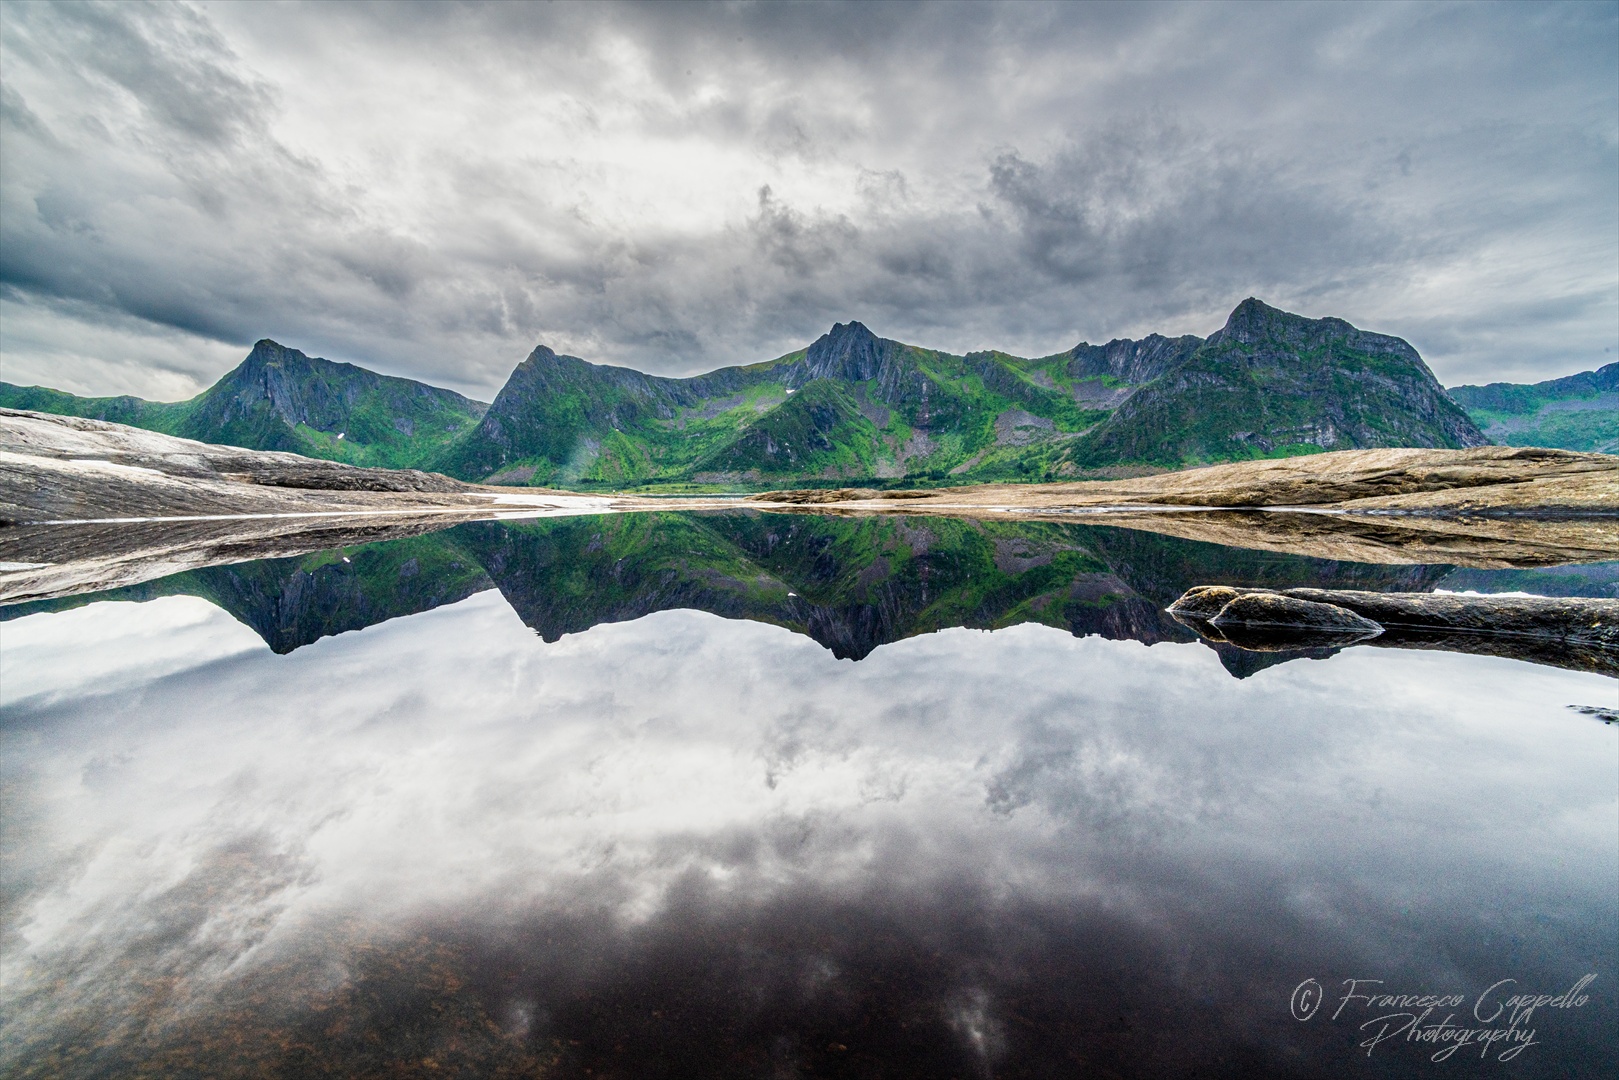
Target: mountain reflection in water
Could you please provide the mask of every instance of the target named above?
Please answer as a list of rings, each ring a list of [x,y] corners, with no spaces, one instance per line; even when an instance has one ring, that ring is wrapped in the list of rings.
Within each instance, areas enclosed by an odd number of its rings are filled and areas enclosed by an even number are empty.
[[[1221,584],[1276,588],[1309,587],[1425,592],[1437,586],[1487,591],[1526,587],[1559,595],[1619,596],[1619,563],[1516,571],[1458,570],[1445,566],[1359,564],[1237,548],[1106,526],[916,518],[850,518],[744,513],[666,513],[465,524],[430,534],[306,556],[211,567],[103,594],[0,608],[0,620],[107,599],[145,599],[178,594],[208,598],[254,629],[276,652],[288,652],[318,639],[453,602],[496,587],[522,620],[547,640],[664,610],[689,609],[783,626],[811,637],[841,658],[862,659],[881,645],[949,627],[995,629],[1030,621],[1116,640],[1187,642],[1200,638],[1162,610],[1192,585]],[[1211,643],[1236,677],[1300,656],[1321,657],[1330,652],[1254,653]]]
[[[1365,1010],[1329,1018],[1345,978],[1382,979],[1392,992],[1466,994],[1467,1004],[1497,979],[1555,994],[1594,972],[1584,1006],[1535,1014],[1535,1045],[1506,1064],[1468,1050],[1448,1063],[1457,1075],[1610,1076],[1619,1065],[1612,1036],[1619,968],[1619,731],[1565,706],[1612,706],[1613,679],[1484,656],[1363,649],[1241,673],[1159,610],[1191,583],[1421,590],[1451,580],[1449,567],[1370,567],[1270,555],[1086,526],[671,515],[475,525],[339,553],[194,571],[71,610],[13,609],[0,634],[0,897],[0,1073],[9,1076],[890,1076],[921,1077],[1434,1076],[1433,1047],[1395,1040],[1366,1053]],[[1314,977],[1330,1004],[1306,1022],[1289,1011],[1293,988]]]

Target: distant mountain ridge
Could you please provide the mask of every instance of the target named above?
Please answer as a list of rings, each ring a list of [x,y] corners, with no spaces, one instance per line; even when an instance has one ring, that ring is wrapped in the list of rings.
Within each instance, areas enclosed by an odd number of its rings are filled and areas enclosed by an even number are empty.
[[[1207,340],[1195,337],[1123,339],[1031,360],[991,351],[954,355],[877,337],[860,322],[841,323],[804,350],[771,361],[678,380],[598,365],[538,348],[520,365],[477,427],[438,463],[450,475],[509,483],[633,486],[650,482],[746,483],[1054,479],[1128,466],[1171,467],[1325,450],[1390,446],[1463,448],[1488,441],[1404,340],[1359,330],[1340,319],[1307,320],[1249,299]]]
[[[1533,384],[1492,383],[1482,386],[1466,385],[1450,388],[1450,395],[1465,407],[1492,440],[1508,445],[1539,446],[1619,454],[1619,361],[1594,370]]]
[[[1030,360],[995,351],[951,354],[878,337],[860,322],[839,323],[806,348],[769,361],[678,379],[594,363],[539,346],[515,369],[490,406],[412,380],[387,377],[261,341],[243,364],[193,401],[166,405],[129,398],[90,399],[0,383],[0,405],[104,418],[207,441],[296,452],[359,464],[433,469],[465,480],[588,488],[935,483],[1052,479],[1360,447],[1468,447],[1489,440],[1445,392],[1415,350],[1401,339],[1362,331],[1338,319],[1306,319],[1249,298],[1214,335],[1113,340]]]

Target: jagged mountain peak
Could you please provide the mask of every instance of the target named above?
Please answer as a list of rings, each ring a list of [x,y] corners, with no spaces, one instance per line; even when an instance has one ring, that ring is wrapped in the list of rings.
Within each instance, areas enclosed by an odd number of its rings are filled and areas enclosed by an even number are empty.
[[[235,387],[235,392],[261,393],[274,397],[296,396],[301,390],[297,382],[312,373],[323,373],[331,377],[369,382],[391,378],[353,364],[309,355],[295,348],[285,346],[268,337],[256,342],[247,357],[234,369],[223,377],[217,386]],[[281,370],[273,375],[265,369],[273,367]]]
[[[862,340],[877,340],[875,335],[862,323],[856,320],[852,320],[846,323],[834,323],[831,329],[816,341],[816,345],[825,342],[851,341]]]
[[[270,338],[263,338],[256,342],[249,353],[232,373],[253,371],[272,363],[282,363],[288,360],[298,360],[309,361],[309,357],[298,350],[288,348]]]
[[[311,356],[298,349],[286,346],[270,338],[262,338],[257,341],[248,355],[243,361],[243,365],[255,363],[295,361],[363,370],[352,364]]]
[[[1225,325],[1207,340],[1211,346],[1227,341],[1250,345],[1270,341],[1297,347],[1329,337],[1355,336],[1382,343],[1389,347],[1395,346],[1415,356],[1415,352],[1404,340],[1383,335],[1366,334],[1344,320],[1331,317],[1314,319],[1273,307],[1254,297],[1248,297],[1231,312]]]
[[[1251,296],[1235,307],[1225,326],[1181,363],[1131,397],[1076,448],[1076,461],[1091,466],[1123,460],[1173,465],[1285,453],[1395,446],[1456,448],[1483,445],[1489,441],[1442,388],[1415,349],[1401,338],[1362,331],[1337,318],[1313,319],[1276,309]]]
[[[809,378],[842,378],[856,382],[876,378],[885,355],[895,343],[879,338],[859,321],[834,324],[832,329],[814,342],[806,351],[805,364]]]

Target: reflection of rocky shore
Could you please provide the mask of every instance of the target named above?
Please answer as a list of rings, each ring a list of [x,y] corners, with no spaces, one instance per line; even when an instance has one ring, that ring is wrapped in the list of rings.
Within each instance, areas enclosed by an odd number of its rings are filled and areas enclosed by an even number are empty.
[[[1339,648],[1362,644],[1394,648],[1429,649],[1499,656],[1606,675],[1619,675],[1619,601],[1603,599],[1376,592],[1296,588],[1280,591],[1205,585],[1189,590],[1167,610],[1179,620],[1211,641],[1262,653],[1307,648]]]
[[[955,626],[989,630],[1034,621],[1086,636],[1153,643],[1198,641],[1199,635],[1164,610],[1192,586],[1213,580],[1256,591],[1356,590],[1358,596],[1423,593],[1454,573],[1449,567],[1351,563],[1207,544],[1146,532],[1068,522],[788,515],[737,513],[616,515],[463,524],[448,529],[406,524],[363,529],[330,525],[325,550],[299,555],[274,550],[274,536],[233,552],[241,560],[255,550],[281,556],[201,567],[122,589],[0,608],[0,619],[72,606],[94,599],[146,600],[175,593],[201,596],[232,613],[279,652],[497,588],[521,619],[546,639],[681,608],[782,626],[812,638],[841,658],[859,659],[890,642]],[[1457,625],[1393,627],[1385,625],[1378,643],[1486,652],[1556,663],[1568,647],[1558,638],[1498,638]],[[1291,629],[1257,652],[1205,627],[1203,638],[1239,678],[1294,658],[1325,658],[1346,641],[1304,639]],[[122,538],[124,544],[155,542],[168,535],[162,530],[144,539],[141,525]],[[1596,566],[1591,588],[1605,588],[1608,571]],[[1473,586],[1487,585],[1487,571],[1474,571]]]
[[[270,517],[246,520],[149,521],[15,526],[0,531],[0,603],[41,602],[82,596],[93,597],[110,590],[162,588],[162,581],[178,573],[219,569],[259,560],[279,560],[436,532],[480,514],[431,516],[362,516],[307,519]]]

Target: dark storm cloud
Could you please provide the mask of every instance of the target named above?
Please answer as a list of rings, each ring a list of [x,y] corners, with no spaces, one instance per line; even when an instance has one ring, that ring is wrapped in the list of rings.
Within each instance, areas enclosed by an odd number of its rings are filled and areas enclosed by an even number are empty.
[[[779,355],[849,317],[918,344],[1041,353],[1129,332],[1211,332],[1245,295],[1411,337],[1446,378],[1546,377],[1613,358],[1619,230],[1616,6],[743,5],[463,5],[335,6],[11,5],[4,8],[0,252],[6,377],[108,392],[140,388],[141,372],[174,371],[202,384],[258,336],[489,395],[536,339],[602,361],[676,374]],[[130,358],[109,386],[109,354],[122,348]]]

